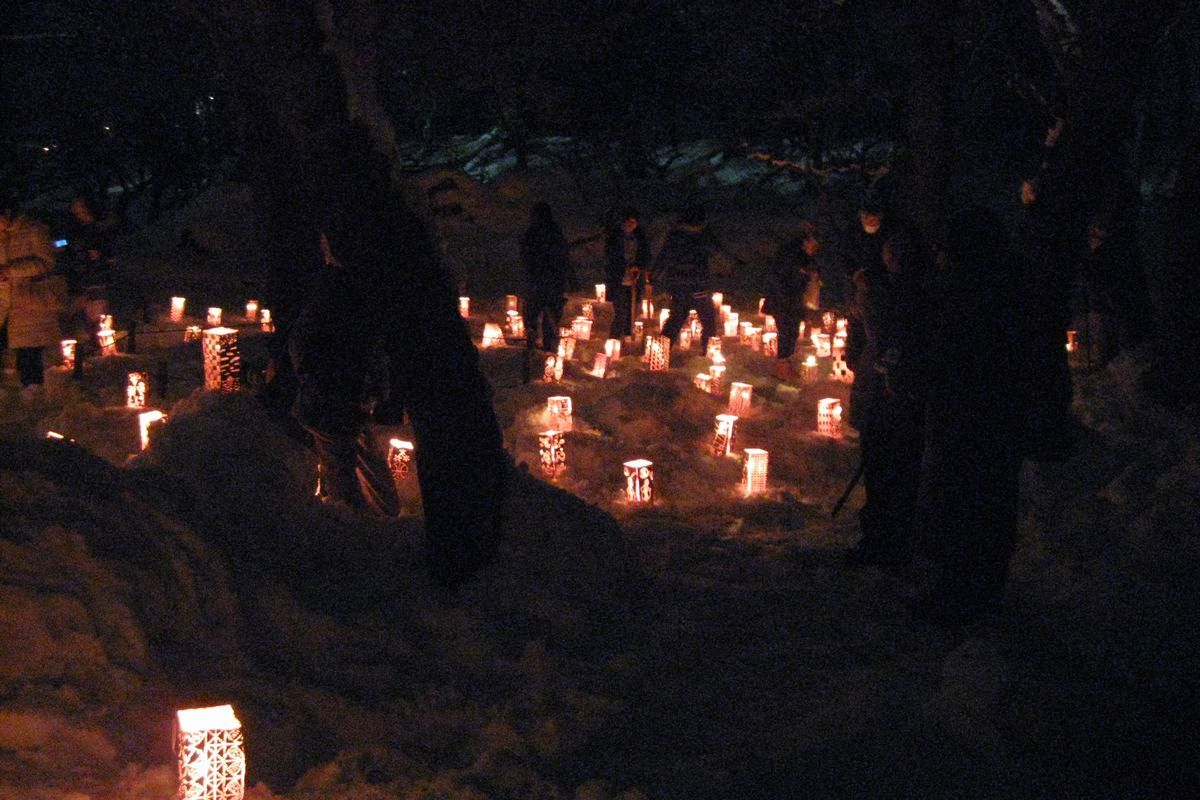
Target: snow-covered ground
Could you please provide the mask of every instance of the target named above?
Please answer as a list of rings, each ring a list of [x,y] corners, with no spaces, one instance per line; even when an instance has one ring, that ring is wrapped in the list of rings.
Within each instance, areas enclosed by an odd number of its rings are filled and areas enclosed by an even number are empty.
[[[1197,710],[1200,453],[1195,421],[1150,404],[1135,389],[1144,359],[1126,354],[1102,372],[1076,371],[1076,411],[1085,435],[1068,463],[1025,467],[1021,539],[1004,607],[957,633],[913,623],[904,605],[914,582],[873,569],[847,571],[839,553],[855,541],[859,489],[835,520],[829,510],[857,464],[855,441],[814,432],[817,400],[848,395],[842,382],[779,383],[764,355],[726,338],[727,379],[753,385],[752,408],[739,419],[735,445],[770,451],[769,489],[750,499],[739,494],[740,461],[710,453],[714,419],[728,399],[697,390],[692,377],[709,363],[698,350],[675,354],[663,373],[626,354],[602,380],[588,373],[611,316],[611,305],[596,304],[597,325],[558,383],[520,383],[521,347],[483,350],[507,444],[520,466],[507,500],[504,544],[494,564],[455,595],[438,590],[422,573],[417,491],[405,483],[406,514],[392,522],[313,503],[314,458],[265,414],[250,390],[229,396],[203,391],[200,350],[164,321],[138,330],[139,353],[89,359],[82,382],[51,369],[46,403],[24,407],[6,370],[0,407],[0,798],[163,800],[175,796],[171,725],[175,708],[230,702],[244,725],[251,798],[477,798],[1194,797],[1198,748],[1187,732]],[[431,202],[460,208],[435,215],[448,261],[473,295],[472,333],[503,317],[503,294],[518,291],[515,245],[533,201],[549,199],[568,233],[585,287],[599,275],[599,197],[565,174],[548,169],[483,185],[460,172],[428,175]],[[122,245],[125,272],[160,307],[176,292],[235,313],[259,279],[234,187],[224,187]],[[795,224],[796,205],[692,175],[686,185],[633,187],[651,233],[661,238],[682,198],[704,194],[729,255],[723,266],[734,309],[752,321],[764,261]],[[539,473],[537,445],[548,395],[570,395],[574,410],[564,470],[548,482]],[[135,412],[122,408],[125,374],[137,366],[151,374],[151,403],[170,417],[140,455]],[[636,457],[654,461],[657,501],[648,508],[624,500],[621,463]],[[262,364],[262,334],[246,327],[241,346],[247,363]],[[211,251],[205,256],[174,247],[184,225]],[[572,295],[568,318],[589,298]],[[75,442],[47,441],[50,429]]]

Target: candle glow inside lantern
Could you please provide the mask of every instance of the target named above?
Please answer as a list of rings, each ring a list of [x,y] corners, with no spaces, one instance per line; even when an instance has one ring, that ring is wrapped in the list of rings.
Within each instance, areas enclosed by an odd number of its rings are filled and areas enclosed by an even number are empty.
[[[157,410],[142,412],[138,416],[140,439],[140,449],[144,450],[148,447],[151,430],[157,425],[164,423],[167,418],[163,411]]]
[[[111,315],[101,315],[99,318],[97,337],[102,355],[110,355],[116,353],[115,332],[112,327],[113,323],[113,319]]]
[[[146,407],[147,384],[145,372],[131,372],[127,374],[126,395],[126,407],[132,409],[142,409]]]
[[[836,319],[835,333],[844,335],[847,333],[848,325],[848,318],[842,318]]]
[[[608,362],[608,358],[606,354],[596,352],[593,365],[592,374],[598,378],[604,378],[606,374]]]
[[[237,391],[240,387],[240,370],[241,366],[237,330],[225,327],[215,327],[204,330],[202,343],[205,380],[205,388],[228,393]]]
[[[836,329],[836,315],[831,311],[827,311],[823,313],[821,318],[822,322],[823,330],[828,333],[833,333]]]
[[[764,297],[760,297],[758,301],[757,309],[757,313],[762,316],[766,298]]]
[[[591,335],[593,321],[585,316],[575,318],[572,322],[572,329],[571,327],[572,338],[579,341],[586,341],[590,339]]]
[[[470,317],[470,297],[464,296],[460,296],[458,299],[460,316],[465,319]]]
[[[594,320],[595,316],[594,304],[590,302],[583,302],[581,309],[581,315],[588,320]]]
[[[1074,353],[1078,351],[1077,331],[1073,330],[1067,330],[1067,340],[1065,346],[1066,352],[1070,353]]]
[[[171,322],[176,323],[182,322],[185,312],[186,298],[179,296],[171,296],[170,313],[169,318]]]
[[[844,352],[847,339],[846,335],[842,333],[834,333],[831,344],[831,352],[834,357],[839,357]]]
[[[220,327],[222,323],[222,308],[218,307],[208,307],[207,312],[206,323],[210,328],[215,327]]]
[[[73,339],[65,339],[60,342],[60,346],[62,357],[62,364],[66,369],[70,370],[74,369],[77,349],[77,340]]]
[[[802,365],[802,382],[805,384],[812,384],[817,382],[818,378],[818,365],[816,355],[808,355]]]
[[[839,352],[833,363],[831,370],[831,377],[836,381],[847,383],[853,382],[854,374],[849,368],[841,353]]]
[[[517,311],[510,311],[506,313],[506,324],[509,336],[513,338],[524,338],[525,334],[525,328],[522,316]]]
[[[773,358],[778,356],[778,333],[775,331],[764,331],[761,335],[761,340],[762,352],[764,356]]]
[[[720,337],[714,336],[709,338],[706,348],[706,358],[712,360],[716,360],[716,357],[722,354],[721,348],[722,346]]]
[[[728,408],[728,413],[743,416],[750,410],[753,386],[747,383],[733,382],[730,388],[730,392]]]
[[[655,308],[652,298],[647,297],[642,300],[641,307],[641,316],[645,319],[653,319],[655,314]]]
[[[597,302],[606,302],[606,284],[602,283],[599,283],[594,285],[595,291],[595,298]]]
[[[754,352],[761,352],[762,348],[762,329],[756,326],[751,326],[748,335],[749,344]]]
[[[711,376],[707,373],[697,373],[694,378],[694,385],[702,391],[709,392],[710,388]]]
[[[539,459],[542,472],[548,477],[553,478],[565,465],[565,437],[563,431],[551,429],[539,433]]]
[[[269,333],[274,332],[275,327],[272,319],[270,310],[266,308],[262,308],[260,311],[260,319],[261,331]]]
[[[508,294],[505,298],[505,312],[515,312],[519,311],[519,300],[517,295]]]
[[[726,316],[724,323],[724,335],[728,337],[734,337],[738,336],[739,322],[739,316],[737,312],[730,311]]]
[[[503,333],[499,325],[494,323],[489,322],[484,324],[481,341],[481,348],[485,349],[499,345],[503,338]]]
[[[813,333],[811,339],[812,343],[816,350],[817,357],[832,357],[832,343],[831,336],[826,333]]]
[[[543,379],[544,382],[554,382],[562,379],[563,373],[563,360],[561,356],[551,355],[546,357],[544,364]]]
[[[710,391],[715,395],[722,393],[724,382],[724,378],[726,367],[722,364],[714,364],[709,367],[710,383]]]
[[[548,424],[551,429],[563,431],[573,431],[572,420],[572,399],[568,396],[552,396],[547,398],[546,405],[546,415]]]
[[[653,475],[653,462],[645,459],[639,459],[624,462],[623,467],[625,482],[625,495],[628,502],[638,504],[647,504],[652,503],[654,498]]]
[[[753,326],[748,320],[739,322],[737,331],[738,341],[739,345],[749,345],[752,334]]]
[[[179,788],[177,797],[181,800],[240,800],[244,797],[246,765],[243,735],[240,722],[229,705],[183,710],[177,711],[175,751],[178,759]]]
[[[723,304],[719,306],[718,324],[723,327],[724,327],[730,316],[733,313],[731,305],[727,304]]]
[[[605,341],[605,354],[609,361],[619,360],[621,356],[621,339],[610,338]]]
[[[685,324],[686,328],[690,331],[693,338],[699,340],[703,334],[703,326],[696,311],[692,310],[689,314],[689,317]]]
[[[732,414],[716,414],[714,436],[711,445],[711,451],[714,456],[726,456],[731,454],[735,435],[735,429],[739,416]]]
[[[682,351],[689,350],[692,342],[692,333],[690,328],[685,327],[680,329],[679,334],[679,343],[678,348]]]
[[[722,292],[714,292],[711,296],[711,298],[714,308],[719,309],[721,308],[723,303],[724,298]]]
[[[259,303],[257,300],[251,299],[246,302],[245,309],[245,318],[247,322],[253,323],[258,321]]]
[[[407,478],[411,473],[413,459],[414,447],[412,442],[395,438],[390,438],[388,451],[386,459],[387,464],[394,481],[398,482]]]
[[[661,309],[659,313],[659,322],[658,324],[660,332],[664,328],[666,323],[669,318],[670,314],[670,309],[668,308],[666,309]]]
[[[825,398],[818,401],[817,420],[817,432],[822,435],[833,437],[840,437],[842,432],[842,408],[840,400],[835,398]]]
[[[670,357],[670,338],[663,336],[653,336],[647,338],[646,343],[645,360],[650,371],[662,371],[669,369]]]
[[[642,320],[636,320],[633,325],[633,334],[632,334],[634,343],[640,343],[644,337],[644,324]]]
[[[767,332],[775,332],[778,330],[776,321],[773,315],[768,314],[764,316],[763,330]]]
[[[184,341],[189,342],[200,341],[202,337],[202,333],[201,326],[196,325],[186,327],[184,334]]]
[[[561,360],[565,361],[573,358],[576,341],[571,335],[571,329],[562,329],[560,332],[560,338],[558,348],[558,354]]]
[[[768,471],[768,451],[758,448],[745,448],[744,455],[741,487],[744,495],[748,497],[765,491]]]

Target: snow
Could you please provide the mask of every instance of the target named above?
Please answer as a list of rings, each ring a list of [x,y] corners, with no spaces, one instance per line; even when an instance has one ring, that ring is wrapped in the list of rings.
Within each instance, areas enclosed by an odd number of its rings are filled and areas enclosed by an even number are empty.
[[[839,552],[855,541],[859,489],[835,520],[828,512],[857,465],[856,441],[815,434],[816,401],[848,395],[845,383],[780,384],[763,355],[726,339],[727,380],[753,384],[753,408],[739,420],[736,445],[770,451],[769,491],[742,498],[739,460],[709,454],[714,421],[729,397],[702,394],[691,379],[708,364],[699,350],[672,354],[672,370],[654,373],[628,352],[601,380],[587,373],[609,325],[612,306],[598,303],[595,329],[558,383],[520,383],[522,347],[482,351],[507,445],[518,465],[505,507],[505,536],[494,564],[454,595],[434,586],[422,571],[420,502],[410,478],[402,517],[385,521],[314,503],[315,460],[246,391],[228,396],[203,391],[199,349],[164,322],[139,329],[139,354],[89,358],[82,382],[51,368],[44,405],[23,406],[8,368],[0,397],[0,797],[45,800],[175,797],[171,721],[177,709],[231,703],[245,730],[251,800],[327,798],[615,798],[972,796],[1183,797],[1196,787],[1195,746],[1183,733],[1196,711],[1200,458],[1195,420],[1152,404],[1136,389],[1145,353],[1126,354],[1103,371],[1074,373],[1081,444],[1068,463],[1027,465],[1022,476],[1022,535],[1004,607],[957,633],[913,623],[903,605],[914,583],[873,569],[846,571]],[[431,203],[458,204],[459,212],[433,215],[450,265],[471,282],[474,333],[503,318],[503,295],[519,289],[514,247],[533,200],[550,199],[571,239],[582,277],[600,274],[600,210],[571,176],[545,169],[483,183],[460,171],[422,176]],[[124,270],[163,311],[171,293],[238,310],[258,279],[241,189],[230,185],[122,244]],[[764,260],[794,223],[790,201],[714,187],[712,221],[735,253],[725,287],[745,320],[753,315]],[[540,477],[536,444],[548,395],[570,395],[574,410],[565,470],[549,482]],[[121,408],[125,374],[136,367],[150,373],[152,403],[170,417],[140,454],[135,412]],[[621,463],[636,457],[654,461],[657,501],[647,509],[623,500]],[[635,185],[648,228],[659,237],[669,226],[682,189]],[[240,344],[248,364],[262,365],[262,333],[245,327]],[[181,227],[190,227],[207,252],[175,248]],[[378,428],[379,447],[406,429]],[[591,298],[572,294],[567,320]],[[164,364],[169,376],[166,398],[155,395]],[[45,430],[60,431],[74,442],[46,441]]]

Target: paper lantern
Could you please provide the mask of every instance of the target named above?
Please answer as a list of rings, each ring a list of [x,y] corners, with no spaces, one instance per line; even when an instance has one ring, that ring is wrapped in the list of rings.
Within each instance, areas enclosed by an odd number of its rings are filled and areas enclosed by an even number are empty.
[[[778,333],[774,331],[766,331],[761,334],[761,344],[763,356],[774,358],[778,356]]]
[[[762,329],[756,326],[752,326],[749,330],[749,344],[752,350],[756,352],[761,352],[762,348]]]
[[[490,348],[499,345],[502,341],[503,337],[503,333],[499,325],[494,323],[488,322],[484,326],[480,345],[482,349]]]
[[[274,332],[275,328],[269,309],[264,308],[260,310],[260,317],[261,331],[269,333]]]
[[[835,333],[846,335],[848,327],[848,318],[837,318],[835,328]]]
[[[709,367],[710,383],[710,390],[715,396],[722,393],[724,384],[725,366],[721,364],[714,364]]]
[[[830,357],[832,354],[832,343],[831,336],[826,333],[813,333],[811,339],[812,343],[816,350],[817,357]]]
[[[715,309],[721,309],[723,302],[723,293],[719,292],[714,292],[711,296],[712,303]]]
[[[563,373],[563,360],[561,356],[551,355],[546,357],[544,364],[543,379],[544,382],[554,382],[562,379]]]
[[[743,416],[750,410],[753,386],[746,383],[736,382],[732,382],[730,389],[728,408],[729,413]]]
[[[62,366],[68,370],[74,370],[77,348],[77,340],[73,339],[65,339],[60,342],[60,348],[62,356]]]
[[[709,338],[706,348],[706,359],[714,360],[723,353],[721,350],[722,345],[720,337],[714,336]]]
[[[202,337],[202,331],[201,326],[196,325],[186,327],[184,334],[184,341],[189,342],[200,341]]]
[[[764,297],[760,297],[758,301],[757,309],[757,313],[762,316],[766,298]]]
[[[390,438],[388,451],[386,459],[387,464],[394,481],[399,482],[407,478],[411,473],[413,461],[414,447],[412,442],[395,438]]]
[[[831,376],[833,380],[845,383],[849,383],[853,382],[854,374],[849,368],[840,351],[836,356],[831,369]]]
[[[719,305],[718,324],[723,327],[728,320],[732,313],[732,307],[728,304]]]
[[[547,422],[550,428],[562,431],[572,431],[572,399],[568,396],[552,396],[547,398],[546,405],[546,412]]]
[[[178,759],[179,781],[178,800],[242,800],[245,789],[246,762],[241,724],[228,704],[214,707],[178,710],[177,715],[176,755]]]
[[[519,311],[519,299],[517,295],[508,294],[505,298],[505,312],[515,312]]]
[[[1074,353],[1078,351],[1078,347],[1077,330],[1067,330],[1067,340],[1065,346],[1066,352],[1070,353]]]
[[[728,337],[735,337],[738,335],[739,317],[738,313],[730,311],[725,317],[724,326],[724,335]]]
[[[539,433],[539,459],[542,472],[548,477],[553,478],[565,465],[565,437],[563,432],[559,430],[548,430]]]
[[[251,299],[246,302],[245,311],[245,320],[250,323],[258,322],[259,305],[258,300]]]
[[[711,376],[707,373],[697,373],[694,378],[694,385],[699,389],[705,392],[710,392],[710,386]]]
[[[689,317],[685,324],[686,329],[690,331],[693,339],[700,339],[703,334],[703,326],[696,311],[694,310],[689,312]]]
[[[525,329],[522,316],[517,311],[508,311],[506,314],[506,323],[507,337],[520,339],[525,337]]]
[[[133,409],[143,409],[146,405],[147,388],[146,375],[142,372],[131,372],[127,374],[126,397],[126,407]]]
[[[744,455],[741,487],[744,495],[748,497],[763,492],[766,488],[768,469],[768,451],[757,448],[745,448]]]
[[[116,349],[115,332],[112,327],[113,320],[111,315],[101,315],[99,318],[97,337],[100,349],[102,355],[111,355],[116,353]]]
[[[596,352],[593,365],[592,374],[598,378],[604,378],[606,374],[608,362],[608,358],[606,354]]]
[[[208,327],[220,327],[222,323],[222,308],[218,307],[209,307],[207,310],[206,323]]]
[[[659,313],[659,320],[658,325],[660,331],[665,327],[666,323],[669,318],[670,314],[670,308],[666,309],[661,309]]]
[[[768,314],[764,316],[763,330],[766,332],[778,332],[776,321],[773,315]]]
[[[625,495],[628,502],[638,504],[647,504],[652,503],[654,498],[653,475],[653,462],[643,459],[624,462],[623,467],[625,482]]]
[[[685,327],[679,331],[679,342],[678,349],[682,351],[689,350],[692,342],[692,333],[690,329]]]
[[[670,338],[661,335],[647,338],[646,343],[645,360],[650,371],[661,371],[669,369],[670,357]]]
[[[562,329],[560,332],[560,337],[558,349],[558,355],[564,361],[570,360],[574,354],[576,341],[571,335],[571,329]]]
[[[817,382],[819,376],[817,359],[815,355],[808,355],[805,360],[802,366],[802,382],[805,384],[813,384]]]
[[[831,343],[831,354],[835,357],[837,357],[844,353],[847,339],[846,335],[842,333],[835,333],[832,338]]]
[[[574,339],[580,341],[586,341],[590,339],[592,328],[592,320],[584,316],[573,319],[572,323],[571,334]]]
[[[170,321],[176,323],[182,322],[185,312],[186,298],[178,296],[171,297],[170,314]]]
[[[806,322],[800,321],[798,328],[798,338],[802,339],[806,338],[806,333],[808,326]]]
[[[153,427],[166,421],[166,415],[161,410],[151,410],[139,414],[138,417],[140,437],[140,449],[145,450],[149,444],[150,433]]]
[[[633,340],[635,344],[642,342],[644,337],[644,324],[642,320],[636,320],[633,325]]]
[[[619,360],[621,356],[621,339],[610,338],[605,341],[605,354],[610,362],[615,360]]]
[[[597,302],[606,302],[606,284],[602,283],[595,284],[595,298]]]
[[[645,319],[653,319],[655,314],[655,306],[652,299],[647,297],[642,300],[641,307],[641,316]]]
[[[714,435],[711,445],[711,451],[714,456],[726,456],[731,454],[735,433],[735,429],[739,416],[732,414],[716,414]]]
[[[594,305],[590,302],[583,302],[581,309],[581,315],[588,320],[594,320],[595,316]]]
[[[828,333],[833,333],[836,329],[836,316],[831,310],[823,313],[821,318],[823,330]]]
[[[738,344],[745,346],[750,344],[751,333],[753,326],[749,321],[739,321],[737,328]]]
[[[240,387],[240,356],[237,330],[226,327],[216,327],[204,330],[202,347],[206,389],[224,392],[236,392]]]
[[[840,437],[842,425],[842,409],[840,400],[833,398],[825,398],[818,401],[817,422],[817,433],[832,437]]]
[[[470,298],[465,296],[461,296],[458,298],[459,304],[459,312],[461,317],[465,319],[470,317]]]

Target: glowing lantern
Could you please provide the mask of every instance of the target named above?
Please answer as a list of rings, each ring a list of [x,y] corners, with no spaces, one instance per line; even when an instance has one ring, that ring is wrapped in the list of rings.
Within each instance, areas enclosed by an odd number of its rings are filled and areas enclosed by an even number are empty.
[[[642,342],[644,335],[644,324],[642,320],[636,320],[633,325],[633,340],[635,344]]]
[[[74,369],[76,356],[77,344],[77,340],[73,339],[64,339],[60,343],[62,358],[62,364],[66,369],[70,370]]]
[[[205,388],[225,392],[236,392],[240,387],[240,356],[237,330],[225,327],[217,327],[204,330],[202,343],[205,380]]]
[[[654,318],[655,308],[653,301],[650,297],[647,297],[642,300],[641,308],[642,312],[641,316],[646,319],[650,319]]]
[[[851,383],[854,378],[854,373],[849,368],[841,353],[839,352],[833,363],[831,370],[831,376],[833,380],[846,383]]]
[[[692,342],[692,333],[690,329],[685,327],[679,331],[679,343],[678,347],[680,351],[689,350]]]
[[[832,354],[832,344],[830,335],[826,333],[813,333],[811,339],[812,343],[816,350],[816,355],[820,357],[830,357]]]
[[[729,318],[732,313],[732,307],[728,304],[724,304],[719,306],[718,324],[724,327]]]
[[[247,322],[253,323],[258,320],[259,306],[259,301],[251,299],[246,302],[245,311],[245,318]]]
[[[753,387],[749,384],[734,381],[731,385],[728,408],[729,413],[743,416],[750,410]]]
[[[549,426],[554,430],[572,431],[572,399],[568,396],[550,396],[546,402],[546,414]]]
[[[519,301],[518,296],[509,294],[505,298],[505,312],[515,312],[519,311]]]
[[[260,317],[261,331],[269,333],[274,332],[275,328],[269,309],[263,308],[260,312]]]
[[[840,437],[842,430],[842,409],[840,400],[833,398],[825,398],[818,401],[817,426],[817,433],[832,437]]]
[[[649,371],[661,371],[669,368],[670,356],[670,338],[663,336],[653,336],[647,338],[645,355],[644,360],[648,363]]]
[[[728,337],[735,337],[738,335],[739,321],[739,317],[738,313],[730,311],[725,317],[724,326],[724,335]]]
[[[1067,330],[1067,340],[1065,346],[1066,351],[1069,353],[1074,353],[1078,351],[1077,330]]]
[[[753,326],[749,321],[740,321],[737,328],[738,343],[744,346],[750,344]]]
[[[845,334],[837,333],[833,335],[831,346],[831,353],[836,357],[840,356],[844,352],[847,338]]]
[[[177,733],[175,747],[178,759],[179,779],[178,800],[242,800],[244,795],[246,764],[241,724],[229,705],[215,707],[178,710],[177,715]]]
[[[460,316],[465,319],[470,317],[470,298],[466,296],[460,296],[458,299]]]
[[[584,316],[575,318],[572,322],[571,334],[573,338],[580,341],[586,341],[590,339],[592,327],[592,320]]]
[[[766,488],[766,484],[768,469],[768,451],[757,448],[745,448],[744,455],[741,488],[746,497],[763,492]]]
[[[762,329],[756,326],[752,326],[749,331],[749,343],[752,349],[756,352],[760,352],[762,349]]]
[[[596,352],[593,365],[592,374],[598,378],[604,378],[606,374],[608,362],[608,358],[606,354]]]
[[[836,330],[836,315],[830,311],[822,313],[822,325],[824,332],[831,333]]]
[[[731,454],[735,433],[735,427],[739,416],[731,414],[721,414],[716,416],[714,435],[711,445],[711,451],[714,456],[726,456]]]
[[[660,332],[664,327],[670,315],[670,309],[661,309],[659,313],[659,328]]]
[[[710,381],[710,390],[715,395],[721,393],[723,388],[725,371],[725,366],[721,364],[712,364],[709,369]]]
[[[126,407],[133,409],[143,409],[146,405],[147,386],[145,373],[139,372],[131,372],[127,375],[126,398]]]
[[[595,298],[597,302],[606,302],[606,284],[602,283],[595,284]]]
[[[97,335],[98,341],[102,355],[110,355],[116,353],[115,332],[112,327],[113,321],[111,315],[101,315],[99,319]]]
[[[808,326],[806,322],[800,321],[798,328],[798,338],[802,339],[806,338],[806,333]]]
[[[775,331],[766,331],[761,334],[761,340],[762,352],[764,356],[773,358],[778,356],[778,333]]]
[[[563,432],[558,430],[548,430],[539,433],[539,459],[542,472],[548,477],[553,478],[565,465],[565,437]]]
[[[712,303],[715,308],[720,309],[723,303],[723,293],[719,292],[714,292],[711,296]]]
[[[716,360],[718,356],[722,356],[722,345],[720,337],[714,336],[709,338],[706,350],[706,358],[712,360]]]
[[[176,323],[182,322],[185,312],[186,298],[178,296],[171,297],[170,314],[170,321]]]
[[[767,332],[777,332],[777,327],[774,316],[767,314],[764,318],[763,330]]]
[[[762,297],[758,299],[757,314],[762,315],[766,299],[765,297]]]
[[[525,337],[525,328],[522,316],[515,311],[506,312],[507,320],[507,328],[509,337],[520,339]]]
[[[703,327],[695,310],[691,310],[688,319],[686,322],[686,328],[690,331],[693,338],[698,340],[703,334]]]
[[[694,385],[699,389],[707,393],[710,389],[711,376],[707,373],[697,373],[694,378]]]
[[[499,345],[503,337],[503,333],[499,325],[489,322],[484,325],[481,342],[481,348],[486,349]]]
[[[201,326],[196,325],[186,327],[184,334],[184,341],[189,342],[200,341],[202,337],[202,333]]]
[[[608,338],[605,343],[605,354],[610,361],[619,360],[621,356],[621,340],[614,338]]]
[[[165,414],[159,410],[152,410],[138,414],[140,437],[140,447],[143,451],[148,447],[149,443],[150,434],[152,427],[165,422],[167,418]]]
[[[624,463],[625,493],[628,502],[638,504],[647,504],[652,503],[654,498],[653,477],[653,462],[643,459],[629,461]]]
[[[594,307],[591,302],[583,302],[581,309],[581,315],[588,320],[594,320],[595,316]]]
[[[414,447],[412,442],[392,437],[389,441],[389,446],[386,461],[394,481],[399,482],[410,476],[413,460]]]
[[[805,360],[802,366],[802,382],[805,384],[813,384],[817,382],[818,378],[818,365],[816,355],[808,355]]]
[[[561,360],[565,361],[569,360],[573,357],[576,343],[574,338],[571,335],[571,329],[562,329],[560,332],[560,338],[558,348],[558,354]]]
[[[222,308],[218,307],[208,307],[207,312],[206,323],[210,328],[215,327],[220,327],[222,323]]]
[[[543,377],[543,382],[554,382],[562,379],[563,373],[563,360],[561,356],[551,355],[546,357],[544,366]]]

